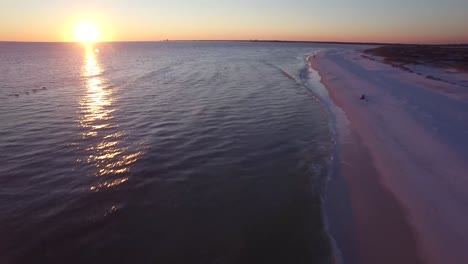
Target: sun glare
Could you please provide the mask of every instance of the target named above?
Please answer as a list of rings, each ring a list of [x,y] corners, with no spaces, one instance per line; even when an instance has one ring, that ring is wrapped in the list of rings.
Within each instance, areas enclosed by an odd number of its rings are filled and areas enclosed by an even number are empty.
[[[99,41],[100,36],[98,28],[95,24],[87,22],[83,22],[78,25],[75,30],[75,37],[77,41],[84,43],[91,43]]]

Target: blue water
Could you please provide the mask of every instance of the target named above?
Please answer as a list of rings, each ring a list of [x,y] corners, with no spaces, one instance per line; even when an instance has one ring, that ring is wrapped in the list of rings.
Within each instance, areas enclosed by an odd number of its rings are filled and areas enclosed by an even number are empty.
[[[156,43],[103,43],[88,47],[79,44],[37,43],[0,43],[0,263],[330,263],[331,252],[322,217],[320,186],[327,175],[332,141],[327,114],[307,84],[306,56],[329,46],[312,44],[220,42],[160,42]]]

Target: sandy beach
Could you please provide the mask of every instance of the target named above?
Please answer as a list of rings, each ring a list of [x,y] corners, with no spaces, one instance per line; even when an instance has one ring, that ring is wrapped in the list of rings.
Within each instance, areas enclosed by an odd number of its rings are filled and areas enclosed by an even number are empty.
[[[465,86],[468,75],[460,71],[435,68],[430,65],[407,65],[403,68],[387,64],[382,58],[358,51],[342,50],[328,50],[310,57],[308,62],[318,73],[334,105],[343,111],[347,121],[345,126],[337,125],[340,151],[339,158],[339,177],[343,177],[349,194],[353,226],[345,232],[356,237],[344,240],[355,241],[356,245],[337,245],[343,248],[343,260],[348,263],[468,263],[468,253],[465,248],[468,243],[468,196],[465,190],[468,186],[466,174],[468,170],[468,90]],[[350,247],[355,249],[355,258],[346,253]],[[364,94],[365,100],[359,98]]]

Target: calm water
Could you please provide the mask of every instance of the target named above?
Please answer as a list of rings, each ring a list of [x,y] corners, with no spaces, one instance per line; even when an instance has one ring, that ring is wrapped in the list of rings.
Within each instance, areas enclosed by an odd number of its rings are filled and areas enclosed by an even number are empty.
[[[326,111],[304,85],[308,77],[305,57],[323,47],[310,44],[202,42],[99,44],[89,49],[77,44],[0,44],[0,263],[329,263],[330,247],[323,226],[319,188],[328,170],[327,164],[331,139]]]

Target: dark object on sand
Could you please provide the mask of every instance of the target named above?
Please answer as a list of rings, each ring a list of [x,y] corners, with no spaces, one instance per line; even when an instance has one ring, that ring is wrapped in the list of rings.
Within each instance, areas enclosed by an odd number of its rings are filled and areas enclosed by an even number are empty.
[[[362,94],[360,98],[360,100],[366,100],[365,94]]]

